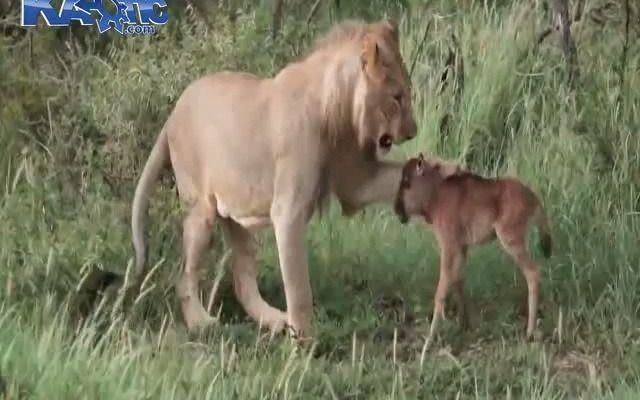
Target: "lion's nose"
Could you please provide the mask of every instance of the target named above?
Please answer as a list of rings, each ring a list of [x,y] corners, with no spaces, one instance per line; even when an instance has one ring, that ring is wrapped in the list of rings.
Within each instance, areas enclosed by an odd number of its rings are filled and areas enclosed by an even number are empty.
[[[417,124],[415,120],[411,119],[408,126],[405,136],[406,140],[410,140],[414,138],[417,134]]]

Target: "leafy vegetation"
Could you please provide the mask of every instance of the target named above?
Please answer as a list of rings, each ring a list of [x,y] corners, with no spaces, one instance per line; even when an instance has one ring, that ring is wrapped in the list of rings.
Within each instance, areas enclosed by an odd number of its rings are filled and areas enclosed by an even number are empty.
[[[0,199],[0,396],[8,399],[141,398],[167,399],[350,398],[549,398],[636,399],[640,393],[640,162],[640,10],[632,4],[627,37],[625,1],[574,2],[583,17],[570,26],[576,43],[580,74],[573,91],[566,83],[566,68],[557,33],[540,36],[549,27],[552,11],[542,2],[324,1],[309,19],[312,1],[284,1],[281,26],[274,36],[271,2],[221,2],[204,8],[173,2],[169,22],[151,37],[100,34],[92,27],[22,29],[16,4],[8,10],[0,25],[0,129],[2,195]],[[394,15],[400,21],[403,57],[412,68],[413,90],[420,130],[417,138],[392,152],[397,159],[421,151],[466,162],[475,172],[518,175],[539,192],[553,221],[555,245],[553,258],[543,264],[541,334],[534,344],[520,340],[524,321],[518,312],[525,290],[516,267],[492,244],[470,253],[464,282],[474,310],[473,330],[462,333],[453,322],[444,326],[434,350],[421,354],[438,273],[437,249],[432,233],[420,222],[401,226],[389,208],[371,207],[363,214],[347,220],[332,206],[326,218],[312,221],[307,239],[315,309],[316,347],[294,349],[285,338],[262,338],[234,299],[228,273],[221,283],[220,327],[204,337],[186,335],[173,288],[180,264],[180,211],[170,173],[154,196],[150,214],[149,263],[160,264],[150,279],[151,290],[137,306],[133,319],[112,323],[106,331],[96,324],[75,333],[66,308],[84,272],[91,266],[124,272],[132,253],[129,235],[129,207],[136,180],[156,135],[179,94],[190,81],[212,70],[235,69],[272,75],[335,21],[350,17],[371,19]],[[260,235],[260,289],[271,303],[285,308],[273,233]],[[214,237],[203,284],[205,303],[224,247],[219,234]],[[453,62],[443,91],[441,80],[449,53],[464,64]]]

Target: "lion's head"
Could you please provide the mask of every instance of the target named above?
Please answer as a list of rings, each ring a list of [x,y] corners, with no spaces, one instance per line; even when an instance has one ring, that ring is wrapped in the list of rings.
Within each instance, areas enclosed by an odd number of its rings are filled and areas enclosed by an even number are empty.
[[[335,140],[349,134],[349,140],[354,139],[367,158],[376,158],[387,153],[393,144],[398,144],[416,136],[417,128],[413,113],[410,78],[400,52],[398,24],[390,19],[372,23],[356,20],[346,20],[337,25],[330,31],[318,39],[307,56],[306,60],[319,66],[316,75],[321,77],[321,88],[315,88],[321,99],[320,110],[312,109],[313,112],[319,111],[326,125],[326,133]]]
[[[372,26],[371,30],[363,35],[361,42],[360,65],[362,73],[356,83],[353,108],[354,125],[359,145],[368,156],[375,157],[384,155],[390,150],[392,145],[401,143],[414,137],[417,132],[417,127],[413,112],[410,81],[407,70],[400,54],[398,28],[394,21],[383,21]]]

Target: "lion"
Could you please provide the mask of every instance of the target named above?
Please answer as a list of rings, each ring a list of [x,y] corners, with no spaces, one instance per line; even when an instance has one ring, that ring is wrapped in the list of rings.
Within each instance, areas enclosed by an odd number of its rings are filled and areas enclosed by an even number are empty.
[[[312,295],[306,258],[305,231],[311,217],[329,195],[336,197],[345,215],[351,215],[369,204],[380,203],[392,204],[400,181],[402,163],[382,160],[392,147],[416,137],[417,127],[413,111],[410,80],[399,46],[399,33],[396,21],[386,19],[369,23],[351,20],[338,24],[318,40],[307,55],[287,65],[272,77],[260,77],[246,72],[224,71],[206,75],[190,83],[181,94],[158,136],[139,178],[132,203],[131,224],[135,263],[122,296],[138,288],[145,273],[146,251],[144,229],[150,195],[163,169],[170,165],[175,176],[178,195],[184,208],[182,245],[183,267],[175,287],[184,320],[189,331],[213,321],[198,298],[198,277],[200,260],[208,245],[214,223],[220,223],[226,244],[231,248],[231,265],[234,293],[245,311],[252,319],[273,331],[288,329],[294,340],[312,336]],[[255,232],[268,227],[274,230],[286,301],[286,311],[275,308],[263,299],[257,285]]]
[[[480,245],[498,238],[505,252],[510,255],[520,268],[526,281],[528,290],[528,314],[526,330],[526,338],[530,340],[533,334],[538,307],[540,268],[527,252],[526,241],[527,231],[531,222],[538,228],[539,244],[545,259],[551,256],[552,240],[549,222],[538,196],[518,179],[510,177],[486,178],[472,173],[464,169],[453,171],[444,178],[441,172],[439,163],[428,162],[420,152],[417,157],[409,159],[404,166],[400,185],[396,198],[394,209],[401,223],[407,223],[411,216],[419,215],[434,228],[440,252],[440,275],[435,295],[433,316],[425,348],[434,337],[439,319],[444,317],[444,304],[451,285],[455,296],[458,320],[465,329],[470,325],[464,295],[462,270],[468,248]]]

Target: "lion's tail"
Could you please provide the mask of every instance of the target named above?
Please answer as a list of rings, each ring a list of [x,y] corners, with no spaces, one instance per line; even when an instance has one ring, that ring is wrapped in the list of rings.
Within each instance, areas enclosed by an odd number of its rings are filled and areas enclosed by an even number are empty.
[[[163,169],[169,161],[169,150],[166,129],[163,128],[158,136],[140,176],[135,192],[132,204],[131,224],[132,234],[132,239],[136,257],[134,271],[134,282],[141,280],[144,274],[145,268],[146,247],[144,237],[145,230],[144,225],[147,214],[150,194]]]
[[[544,209],[540,201],[536,198],[536,206],[532,218],[533,222],[538,230],[540,250],[545,258],[550,258],[552,251],[552,238],[550,224]]]

